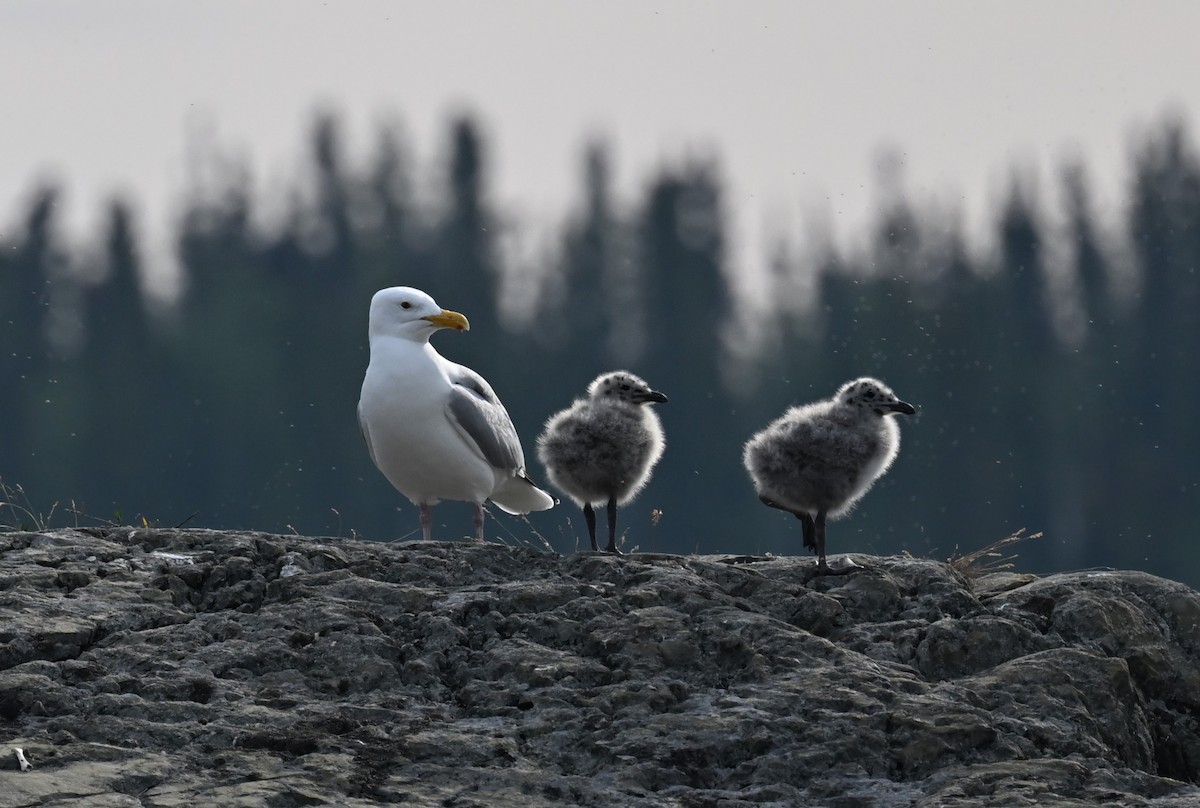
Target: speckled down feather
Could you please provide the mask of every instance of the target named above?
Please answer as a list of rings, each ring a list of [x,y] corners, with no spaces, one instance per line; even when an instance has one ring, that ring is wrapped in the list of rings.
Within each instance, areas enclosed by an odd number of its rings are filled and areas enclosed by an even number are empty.
[[[891,464],[899,451],[900,433],[892,415],[916,413],[915,407],[897,398],[890,388],[878,380],[865,377],[844,384],[832,399],[792,408],[745,443],[743,461],[762,503],[791,513],[803,522],[804,545],[816,552],[820,571],[832,572],[825,559],[826,520],[847,514]]]
[[[890,414],[914,409],[903,402],[881,381],[865,377],[843,384],[834,398],[792,408],[748,441],[744,450],[744,463],[760,494],[789,509],[815,513],[824,509],[830,518],[845,515],[891,465],[898,453],[900,444],[899,428]]]
[[[661,424],[655,412],[644,404],[651,401],[665,401],[665,396],[655,393],[644,381],[630,373],[615,372],[599,376],[589,387],[589,396],[577,400],[568,408],[550,417],[538,442],[537,454],[547,471],[550,482],[578,504],[602,505],[614,498],[619,506],[626,504],[640,492],[650,478],[654,466],[663,454],[665,443]]]

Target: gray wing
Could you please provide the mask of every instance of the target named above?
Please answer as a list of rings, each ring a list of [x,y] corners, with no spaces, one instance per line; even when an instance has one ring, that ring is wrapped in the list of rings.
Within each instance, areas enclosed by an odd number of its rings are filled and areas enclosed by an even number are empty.
[[[513,471],[524,467],[524,458],[518,435],[507,412],[486,380],[469,368],[452,363],[447,363],[447,370],[451,384],[448,412],[451,421],[460,432],[476,444],[485,458],[493,467]]]

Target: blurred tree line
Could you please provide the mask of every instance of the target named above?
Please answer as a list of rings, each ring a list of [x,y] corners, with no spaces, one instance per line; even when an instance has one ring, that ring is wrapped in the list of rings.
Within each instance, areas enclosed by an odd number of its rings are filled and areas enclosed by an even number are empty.
[[[173,304],[145,294],[150,272],[131,204],[114,198],[95,249],[69,250],[59,220],[60,186],[38,189],[16,227],[0,237],[0,481],[24,489],[31,510],[64,523],[111,520],[394,539],[418,536],[416,512],[372,467],[357,430],[354,408],[367,358],[366,317],[370,294],[386,285],[415,285],[471,318],[472,332],[435,337],[439,351],[484,373],[505,401],[522,435],[535,479],[534,441],[545,418],[577,396],[598,372],[620,366],[636,371],[672,398],[661,410],[669,446],[652,484],[623,515],[628,547],[667,552],[801,553],[799,523],[759,505],[740,463],[740,445],[790,404],[827,396],[854,375],[879,375],[922,412],[903,423],[903,449],[895,467],[852,517],[831,527],[830,550],[945,556],[977,548],[1022,527],[1047,535],[1018,549],[1021,568],[1044,571],[1097,565],[1140,568],[1200,585],[1196,553],[1200,424],[1191,405],[1200,400],[1200,161],[1183,123],[1167,120],[1137,145],[1119,223],[1099,220],[1082,165],[1061,167],[1061,204],[1051,211],[1017,174],[995,216],[989,250],[967,250],[957,212],[916,205],[899,188],[882,198],[876,226],[852,255],[825,248],[798,257],[781,246],[769,277],[772,309],[747,313],[728,256],[729,204],[714,160],[685,160],[659,168],[632,203],[614,197],[608,148],[592,143],[582,161],[580,203],[536,266],[522,266],[505,246],[522,228],[489,198],[487,141],[471,117],[453,120],[434,189],[419,193],[417,162],[397,129],[383,126],[367,160],[349,160],[336,116],[319,115],[303,175],[285,199],[258,199],[248,170],[231,159],[215,157],[185,198],[174,241],[184,289]],[[523,524],[497,512],[488,534],[527,542],[535,530],[562,553],[580,548],[581,516],[568,502]],[[436,532],[447,538],[469,533],[469,509],[448,502],[436,510]],[[747,352],[740,340],[765,323]]]

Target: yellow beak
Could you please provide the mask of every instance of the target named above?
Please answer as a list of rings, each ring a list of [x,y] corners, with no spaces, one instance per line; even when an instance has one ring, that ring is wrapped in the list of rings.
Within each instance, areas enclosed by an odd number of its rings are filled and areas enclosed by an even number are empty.
[[[441,328],[450,328],[460,331],[468,331],[470,327],[469,322],[463,314],[449,310],[443,310],[437,314],[426,316],[424,319]]]

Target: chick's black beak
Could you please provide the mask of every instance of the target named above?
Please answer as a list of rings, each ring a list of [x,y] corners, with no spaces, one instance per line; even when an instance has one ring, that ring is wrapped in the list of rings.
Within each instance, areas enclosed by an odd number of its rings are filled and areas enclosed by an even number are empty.
[[[638,403],[665,403],[669,401],[666,395],[660,392],[651,390],[641,394],[638,397]]]
[[[897,401],[888,405],[893,414],[899,414],[912,415],[916,413],[916,407],[904,401]]]

